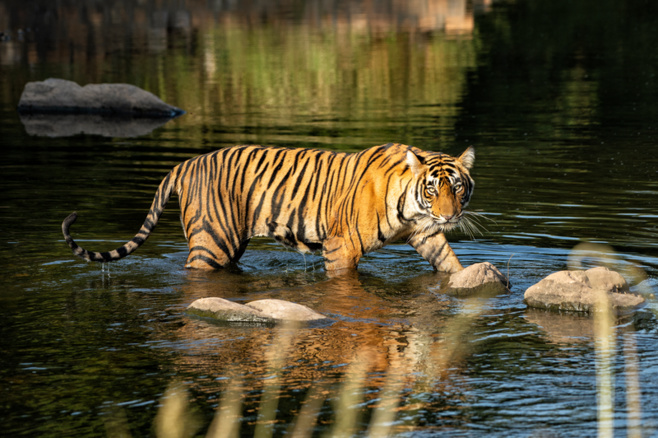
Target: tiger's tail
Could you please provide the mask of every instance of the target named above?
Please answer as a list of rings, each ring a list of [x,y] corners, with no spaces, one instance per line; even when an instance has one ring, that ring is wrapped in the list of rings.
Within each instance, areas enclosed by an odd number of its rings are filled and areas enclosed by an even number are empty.
[[[105,262],[116,261],[130,254],[142,245],[148,238],[155,227],[168,201],[175,186],[176,179],[173,175],[173,169],[160,184],[156,192],[149,212],[138,233],[129,241],[120,247],[110,251],[104,252],[96,252],[87,250],[79,246],[70,235],[69,230],[71,226],[77,219],[77,213],[73,212],[69,216],[65,218],[62,224],[62,231],[65,238],[66,242],[72,250],[74,254],[88,261]]]

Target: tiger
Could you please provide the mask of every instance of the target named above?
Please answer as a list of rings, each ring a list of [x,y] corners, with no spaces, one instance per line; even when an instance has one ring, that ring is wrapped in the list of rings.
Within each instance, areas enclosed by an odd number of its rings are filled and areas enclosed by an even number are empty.
[[[444,233],[468,223],[465,212],[475,186],[469,172],[474,163],[475,151],[470,146],[458,157],[396,143],[390,143],[351,153],[317,149],[242,145],[227,147],[192,158],[175,166],[160,183],[146,218],[137,234],[129,241],[116,249],[105,252],[89,251],[77,245],[70,233],[70,226],[78,219],[75,211],[62,222],[62,233],[74,254],[88,261],[109,262],[122,259],[140,247],[152,233],[173,191],[179,198],[181,223],[190,250],[184,267],[194,269],[219,269],[238,263],[251,238],[267,236],[302,253],[321,251],[326,272],[334,274],[356,270],[362,256],[395,241],[406,240],[436,271],[450,273],[461,271],[463,267],[447,241]]]

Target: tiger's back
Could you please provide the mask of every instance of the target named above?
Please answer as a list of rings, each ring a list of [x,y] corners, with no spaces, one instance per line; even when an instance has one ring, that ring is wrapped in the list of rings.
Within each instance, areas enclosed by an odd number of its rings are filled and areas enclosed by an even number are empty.
[[[428,222],[418,205],[422,203],[422,181],[428,181],[430,170],[424,163],[436,157],[458,171],[449,173],[470,179],[467,169],[472,163],[472,150],[465,164],[445,154],[426,152],[406,145],[388,144],[351,154],[324,150],[245,146],[230,147],[193,158],[175,167],[159,187],[146,223],[153,224],[142,230],[141,244],[152,230],[172,190],[178,193],[181,211],[181,219],[190,249],[186,267],[206,269],[220,268],[239,260],[252,237],[269,236],[302,252],[322,250],[328,272],[357,267],[361,255],[380,248],[392,240],[405,238],[439,270],[457,271],[462,268],[443,236],[443,231],[449,227],[433,220]],[[118,259],[132,252],[118,248],[111,258],[107,252],[105,258]],[[80,249],[82,257],[93,260],[95,253]],[[73,241],[68,233],[67,219],[62,226],[70,246]],[[443,199],[444,204],[448,198],[456,196],[449,193]]]

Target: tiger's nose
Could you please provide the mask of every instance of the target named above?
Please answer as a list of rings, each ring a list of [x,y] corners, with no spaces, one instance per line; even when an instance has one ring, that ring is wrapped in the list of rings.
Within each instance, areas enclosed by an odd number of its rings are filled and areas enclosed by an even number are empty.
[[[448,222],[455,216],[453,215],[442,215],[442,218],[447,222]]]

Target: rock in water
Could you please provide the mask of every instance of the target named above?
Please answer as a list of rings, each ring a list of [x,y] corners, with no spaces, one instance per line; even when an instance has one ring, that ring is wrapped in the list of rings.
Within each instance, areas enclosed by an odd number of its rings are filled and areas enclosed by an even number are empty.
[[[195,301],[188,306],[187,311],[198,316],[216,319],[220,321],[233,322],[244,322],[267,323],[273,322],[272,318],[269,318],[257,310],[238,303],[233,302],[222,298],[213,297],[202,298]]]
[[[256,310],[267,316],[276,320],[297,321],[313,321],[325,319],[327,318],[306,306],[287,301],[274,299],[263,299],[247,303],[246,306]]]
[[[630,293],[628,284],[620,274],[603,267],[598,267],[583,271],[561,271],[551,274],[526,290],[524,300],[529,307],[542,308],[552,310],[560,310],[586,312],[592,312],[598,301],[600,293],[606,293],[614,310],[621,312],[632,310],[644,304],[645,300],[642,296]]]
[[[472,264],[461,271],[451,275],[448,286],[452,293],[463,294],[470,293],[485,294],[494,294],[504,292],[509,290],[510,285],[507,278],[492,264],[488,262]]]
[[[259,323],[274,323],[282,321],[308,322],[328,319],[324,316],[305,306],[287,301],[272,299],[257,300],[244,305],[217,297],[210,297],[196,300],[187,307],[189,313],[226,322]]]
[[[184,114],[183,110],[167,104],[153,94],[136,86],[128,84],[90,84],[82,87],[74,82],[62,79],[50,78],[40,82],[30,82],[26,84],[18,105],[18,112],[23,113],[41,113],[96,114],[105,114],[144,117],[164,117],[169,118]]]

